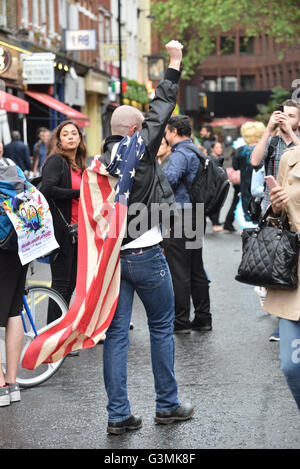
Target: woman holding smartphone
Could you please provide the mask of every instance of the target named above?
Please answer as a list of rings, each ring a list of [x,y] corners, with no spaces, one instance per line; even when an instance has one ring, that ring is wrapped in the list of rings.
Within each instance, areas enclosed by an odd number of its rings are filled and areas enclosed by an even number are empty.
[[[279,317],[280,345],[280,354],[281,368],[284,374],[289,387],[300,411],[300,287],[294,290],[284,290],[268,289],[264,305],[266,311]],[[286,151],[282,156],[280,160],[277,183],[269,179],[270,186],[273,186],[270,191],[270,199],[274,217],[280,217],[283,212],[286,212],[291,226],[291,231],[300,232],[300,147],[298,146]],[[298,264],[298,271],[300,276],[299,262]]]

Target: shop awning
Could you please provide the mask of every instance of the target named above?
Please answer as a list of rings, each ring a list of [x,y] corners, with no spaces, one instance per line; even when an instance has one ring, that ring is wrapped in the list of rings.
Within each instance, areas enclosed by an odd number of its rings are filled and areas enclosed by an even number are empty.
[[[65,115],[69,118],[77,123],[79,127],[89,127],[90,123],[89,118],[82,113],[65,104],[49,95],[45,93],[34,91],[26,91],[25,93],[32,98],[53,109]]]
[[[28,102],[9,93],[7,93],[2,90],[0,90],[0,109],[9,112],[11,112],[27,114],[29,113],[29,104]]]
[[[210,125],[214,127],[218,127],[231,126],[241,127],[244,123],[249,122],[254,122],[254,119],[242,116],[238,116],[240,117],[228,117],[217,119],[216,120],[211,122]]]

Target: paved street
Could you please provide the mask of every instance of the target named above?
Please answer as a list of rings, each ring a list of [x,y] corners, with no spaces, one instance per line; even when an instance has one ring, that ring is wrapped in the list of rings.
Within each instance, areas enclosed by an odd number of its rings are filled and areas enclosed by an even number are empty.
[[[133,317],[134,329],[131,333],[131,344],[128,361],[128,387],[133,413],[144,416],[142,430],[116,437],[106,435],[106,402],[101,365],[102,345],[81,352],[79,357],[67,358],[57,374],[39,387],[22,391],[22,402],[0,410],[0,448],[53,448],[152,449],[291,448],[300,448],[300,422],[299,413],[279,368],[278,343],[270,343],[268,337],[276,327],[276,320],[261,310],[258,299],[251,287],[237,283],[234,278],[241,254],[241,240],[239,234],[213,234],[209,223],[204,247],[206,268],[211,278],[211,299],[213,319],[213,331],[205,333],[194,332],[186,336],[175,336],[176,353],[175,366],[181,399],[193,402],[195,406],[195,416],[191,421],[170,426],[156,426],[153,421],[155,406],[147,327],[144,311],[139,300],[135,301]],[[49,276],[48,267],[39,263],[34,277],[40,280]]]

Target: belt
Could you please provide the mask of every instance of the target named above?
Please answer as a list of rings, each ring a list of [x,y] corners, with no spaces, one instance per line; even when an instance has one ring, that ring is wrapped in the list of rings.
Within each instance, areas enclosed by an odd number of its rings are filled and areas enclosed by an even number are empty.
[[[160,244],[155,244],[155,245],[139,248],[131,248],[122,250],[121,249],[120,254],[122,258],[124,255],[139,255],[144,253],[152,249],[156,249],[156,248],[160,247]]]

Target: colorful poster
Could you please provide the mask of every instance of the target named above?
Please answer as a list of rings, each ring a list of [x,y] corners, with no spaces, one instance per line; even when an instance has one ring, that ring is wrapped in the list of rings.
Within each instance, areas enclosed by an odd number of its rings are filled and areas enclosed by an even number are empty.
[[[55,238],[52,217],[48,204],[44,196],[33,186],[25,191],[5,201],[2,204],[16,231],[18,240],[18,252],[22,266],[33,260],[45,255],[58,248],[59,246]]]

